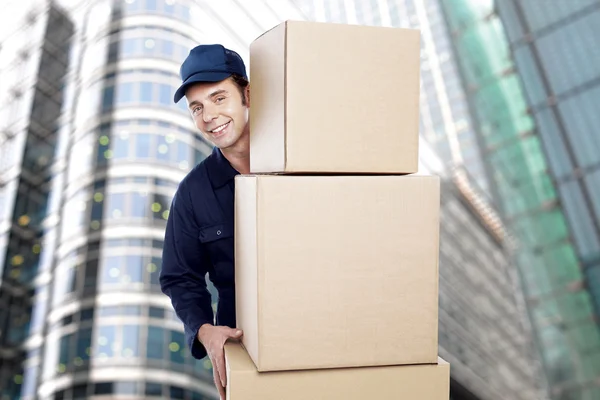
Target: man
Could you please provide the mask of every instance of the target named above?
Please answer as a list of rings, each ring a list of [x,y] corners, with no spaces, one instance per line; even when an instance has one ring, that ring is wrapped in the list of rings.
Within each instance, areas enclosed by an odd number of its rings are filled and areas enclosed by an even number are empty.
[[[205,138],[214,145],[212,154],[193,168],[181,182],[173,198],[166,227],[160,283],[163,293],[170,297],[174,309],[184,325],[186,340],[193,357],[200,359],[208,355],[212,363],[214,379],[221,397],[225,398],[226,375],[223,348],[225,342],[229,339],[240,339],[242,332],[236,329],[234,273],[234,177],[240,173],[249,173],[249,127],[248,123],[249,91],[245,66],[238,54],[220,45],[200,45],[191,50],[181,67],[182,84],[177,90],[174,97],[175,104],[185,97],[196,127]],[[211,297],[206,285],[205,277],[206,272],[218,291],[219,299],[215,323],[211,304]]]

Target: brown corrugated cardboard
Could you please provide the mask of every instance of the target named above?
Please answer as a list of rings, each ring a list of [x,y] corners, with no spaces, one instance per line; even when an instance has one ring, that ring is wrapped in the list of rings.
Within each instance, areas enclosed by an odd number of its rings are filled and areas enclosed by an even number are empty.
[[[419,89],[420,57],[420,34],[418,30],[300,21],[287,21],[264,33],[250,44],[251,105],[250,110],[250,168],[253,173],[340,172],[345,173],[415,173],[418,167]]]
[[[388,400],[398,399],[415,400],[449,400],[450,365],[441,358],[437,359],[438,363],[431,365],[416,365],[316,370],[269,372],[259,373],[241,344],[229,341],[225,346],[227,377],[226,400],[331,400],[335,399],[352,400],[377,399]]]
[[[259,371],[425,363],[435,363],[437,359],[439,219],[440,185],[438,176],[339,176],[241,175],[236,177],[235,210],[235,250],[237,326],[244,330],[244,344]]]

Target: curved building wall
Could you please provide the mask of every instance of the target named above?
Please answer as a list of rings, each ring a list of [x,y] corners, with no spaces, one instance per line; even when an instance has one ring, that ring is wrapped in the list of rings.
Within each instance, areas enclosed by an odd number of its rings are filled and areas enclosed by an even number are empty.
[[[196,134],[184,102],[176,105],[171,99],[179,81],[179,66],[191,48],[200,42],[203,34],[189,23],[196,3],[183,1],[99,1],[72,10],[79,25],[78,48],[73,52],[71,84],[72,108],[66,111],[61,152],[63,169],[55,179],[55,251],[49,261],[51,273],[44,298],[46,319],[43,329],[43,355],[37,384],[42,398],[66,399],[115,394],[182,399],[215,399],[210,362],[193,359],[184,344],[182,325],[173,312],[169,299],[160,292],[158,276],[161,266],[162,243],[169,204],[178,183],[193,166],[210,152],[211,147]]]
[[[66,76],[59,89],[65,95],[55,128],[55,157],[47,167],[48,177],[44,187],[48,194],[46,213],[35,216],[41,232],[34,273],[25,282],[31,304],[19,325],[10,324],[23,338],[9,349],[12,369],[0,372],[0,378],[11,384],[8,392],[0,393],[16,399],[78,399],[112,395],[125,395],[140,398],[217,399],[209,359],[195,360],[190,356],[184,342],[183,327],[173,311],[170,300],[160,292],[158,282],[165,225],[173,192],[186,173],[212,150],[196,131],[184,102],[173,104],[174,89],[180,84],[179,67],[191,48],[200,43],[221,43],[239,52],[248,64],[248,45],[255,37],[287,18],[298,19],[299,11],[287,2],[248,4],[229,0],[208,5],[190,0],[55,0],[75,26],[70,41]],[[33,13],[44,16],[48,0],[31,0],[22,7],[30,7]],[[13,225],[4,221],[0,231],[0,247]],[[11,198],[4,185],[0,194],[0,204],[12,204]],[[6,353],[1,347],[0,361],[7,361]]]

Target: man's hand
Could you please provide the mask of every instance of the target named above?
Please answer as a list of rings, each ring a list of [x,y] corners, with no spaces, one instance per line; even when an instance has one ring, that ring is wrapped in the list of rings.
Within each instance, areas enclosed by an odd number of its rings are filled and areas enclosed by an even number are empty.
[[[208,324],[203,324],[198,331],[198,340],[203,344],[212,363],[213,369],[213,375],[215,384],[218,388],[221,399],[225,400],[225,388],[227,384],[224,351],[224,344],[229,339],[239,339],[243,335],[242,331],[238,329],[234,329],[224,326],[215,326]]]

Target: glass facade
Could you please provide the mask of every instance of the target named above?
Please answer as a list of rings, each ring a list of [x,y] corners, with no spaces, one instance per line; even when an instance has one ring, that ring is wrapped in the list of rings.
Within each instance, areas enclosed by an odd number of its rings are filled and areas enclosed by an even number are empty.
[[[541,12],[530,5],[510,1],[497,4],[498,13],[509,35],[509,43],[531,112],[537,124],[537,131],[548,161],[550,171],[558,191],[569,229],[598,315],[600,309],[600,136],[594,131],[599,122],[596,104],[600,98],[600,52],[593,40],[600,32],[600,4],[595,1],[579,1],[568,4],[559,4],[551,10]]]
[[[308,20],[419,29],[421,33],[421,100],[420,133],[423,140],[420,147],[421,171],[443,175],[440,246],[440,316],[439,353],[451,363],[451,399],[545,399],[545,385],[534,343],[516,268],[513,264],[513,245],[492,200],[495,186],[488,184],[487,170],[480,151],[481,143],[477,134],[477,120],[471,117],[467,93],[464,89],[441,6],[437,1],[346,1],[300,0],[296,2],[303,10]],[[440,166],[432,169],[426,165],[434,158]]]
[[[34,288],[31,281],[37,276],[40,265],[47,207],[49,199],[52,160],[57,140],[57,130],[64,98],[61,82],[67,73],[68,55],[71,45],[70,38],[73,31],[73,25],[66,15],[54,6],[40,7],[40,15],[30,14],[22,15],[24,24],[18,32],[11,32],[2,43],[0,68],[2,100],[0,159],[0,237],[0,355],[0,397],[12,399],[18,397],[24,377],[25,342],[30,330]]]
[[[13,1],[17,20],[5,33],[2,25],[0,96],[0,378],[0,399],[80,399],[96,396],[126,395],[130,398],[218,399],[209,359],[193,360],[184,341],[183,327],[158,283],[165,226],[172,195],[187,172],[210,153],[213,147],[198,134],[185,103],[173,104],[174,89],[180,85],[179,67],[191,48],[200,43],[219,42],[239,52],[248,62],[248,45],[255,37],[285,19],[298,19],[298,9],[286,2],[235,7],[219,2],[208,8],[190,0],[107,0],[77,2],[58,0],[49,11],[46,0],[31,0],[28,7]],[[249,18],[255,10],[261,10],[261,18]]]
[[[552,397],[557,399],[586,400],[600,398],[600,390],[596,384],[600,371],[600,336],[594,304],[595,287],[593,273],[599,254],[597,199],[593,195],[595,189],[593,164],[598,161],[599,142],[591,127],[598,114],[591,111],[598,72],[598,53],[590,42],[600,14],[597,2],[554,2],[551,7],[534,7],[532,2],[496,1],[497,13],[492,2],[456,0],[441,3],[451,32],[464,86],[468,89],[470,105],[491,171],[490,177],[503,215],[519,241],[517,258],[530,312]]]
[[[529,325],[526,319],[511,258],[511,251],[502,228],[498,231],[499,224],[496,212],[479,202],[481,208],[475,212],[472,204],[483,197],[466,182],[463,169],[442,185],[442,209],[440,243],[440,289],[439,347],[440,355],[450,360],[452,371],[451,398],[455,400],[475,398],[484,399],[543,399],[543,383],[540,378]],[[490,220],[497,221],[489,226]]]
[[[0,398],[78,399],[96,396],[122,395],[136,398],[216,399],[209,360],[192,360],[184,344],[182,326],[157,284],[164,228],[171,197],[186,172],[207,155],[211,148],[197,133],[183,104],[172,104],[173,89],[179,85],[178,67],[190,48],[199,43],[219,42],[235,50],[248,62],[248,45],[255,37],[286,19],[307,19],[414,28],[422,31],[421,133],[426,142],[421,143],[421,170],[443,175],[442,226],[440,241],[440,355],[452,364],[452,399],[543,399],[531,337],[511,259],[512,246],[487,195],[502,187],[488,176],[479,147],[488,143],[476,134],[482,119],[469,113],[469,90],[465,92],[441,8],[437,1],[300,1],[236,2],[235,8],[226,2],[201,3],[189,0],[105,0],[76,4],[64,0],[66,12],[50,13],[38,6],[36,22],[18,33],[14,48],[20,48],[33,37],[53,43],[24,55],[1,65],[2,77],[15,73],[33,77],[31,86],[2,90],[0,160],[0,355]],[[45,36],[45,18],[55,15],[62,27]],[[535,239],[525,229],[515,217],[512,225],[523,240]],[[518,201],[520,207],[538,203],[533,190]],[[61,62],[43,61],[46,68],[39,70],[42,48]],[[546,256],[570,260],[557,244]],[[554,309],[547,303],[543,322],[551,325]],[[551,209],[536,234],[551,225]],[[33,101],[37,93],[60,101]],[[556,273],[568,276],[575,270],[565,268]],[[20,79],[0,79],[0,86]],[[570,293],[583,293],[575,283]],[[549,329],[548,340],[558,340]],[[549,356],[561,357],[568,353],[558,352]],[[531,253],[518,252],[519,260]],[[544,265],[532,263],[535,272]],[[553,308],[563,305],[553,298]]]
[[[302,7],[307,17],[312,20],[376,26],[386,26],[421,30],[420,134],[433,146],[439,156],[449,165],[458,167],[465,166],[469,171],[472,180],[488,198],[492,202],[491,190],[488,181],[473,121],[470,115],[466,96],[461,84],[460,75],[455,63],[450,40],[440,7],[436,1],[392,0],[347,1],[341,0],[328,1],[320,0],[296,0],[297,4]]]
[[[188,25],[180,25],[179,21],[189,21],[193,3],[184,1],[100,1],[68,11],[76,26],[72,39],[75,44],[70,54],[70,74],[65,86],[67,101],[62,110],[62,123],[57,127],[58,143],[50,187],[50,199],[45,218],[45,246],[38,276],[34,283],[35,297],[28,342],[35,343],[25,356],[22,398],[62,399],[85,398],[96,395],[135,395],[139,398],[214,399],[215,395],[210,362],[192,359],[185,344],[182,326],[158,285],[164,229],[171,197],[186,172],[210,152],[211,147],[198,135],[184,106],[172,104],[173,91],[179,82],[178,69],[181,61],[198,41],[200,34]]]

